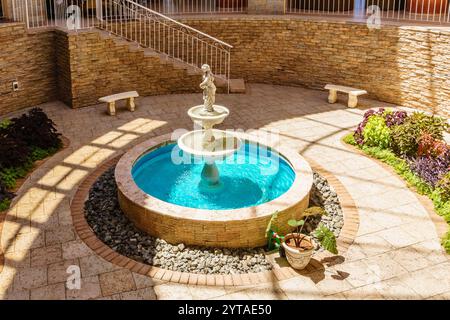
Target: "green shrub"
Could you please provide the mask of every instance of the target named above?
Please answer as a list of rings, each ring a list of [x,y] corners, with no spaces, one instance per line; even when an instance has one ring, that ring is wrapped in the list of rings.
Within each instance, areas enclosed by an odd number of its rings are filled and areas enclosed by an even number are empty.
[[[11,189],[15,187],[16,185],[16,180],[22,178],[24,178],[31,169],[33,165],[31,162],[28,162],[24,165],[19,167],[15,167],[5,168],[0,170],[0,179],[6,187],[6,188]]]
[[[7,119],[0,121],[0,129],[5,129],[9,127],[11,123],[12,122],[8,119]]]
[[[5,199],[2,201],[0,201],[0,212],[4,211],[8,209],[9,209],[10,203],[11,205],[11,200],[9,199]]]
[[[44,159],[47,157],[52,155],[57,152],[58,148],[54,148],[44,149],[37,147],[33,147],[31,151],[31,153],[30,158],[32,162]]]
[[[386,126],[385,120],[383,116],[376,115],[372,115],[368,120],[364,128],[363,133],[364,141],[364,145],[374,147],[379,147],[384,149],[389,147],[391,142],[391,138],[390,129]]]
[[[343,141],[348,144],[353,145],[355,146],[357,143],[354,136],[354,133],[350,133],[345,136],[344,135]]]
[[[314,234],[317,238],[324,249],[334,254],[338,254],[338,252],[336,238],[333,232],[326,227],[326,226],[321,223],[318,228],[314,231]]]
[[[402,125],[392,127],[391,133],[393,150],[398,154],[405,155],[416,155],[422,134],[427,133],[435,139],[442,140],[444,131],[448,130],[448,125],[444,119],[439,117],[427,115],[423,113],[415,112],[404,121]]]
[[[447,173],[447,174],[443,176],[439,182],[437,184],[436,188],[444,201],[450,201],[450,172]]]

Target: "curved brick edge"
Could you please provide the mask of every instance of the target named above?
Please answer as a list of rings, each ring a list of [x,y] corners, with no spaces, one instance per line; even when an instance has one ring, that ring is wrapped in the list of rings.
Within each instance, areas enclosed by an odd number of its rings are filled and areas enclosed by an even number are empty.
[[[15,192],[19,191],[22,186],[32,174],[35,171],[47,161],[64,150],[70,146],[70,141],[66,136],[61,136],[62,144],[62,148],[52,155],[41,160],[36,161],[32,170],[23,178],[16,180],[16,187],[11,191]],[[9,209],[0,212],[0,242],[1,240],[1,236],[4,222],[6,218],[6,215]],[[2,250],[1,241],[0,244],[0,273],[2,272],[4,265],[5,260]],[[14,199],[12,203],[14,205]]]
[[[340,140],[341,144],[346,148],[373,161],[374,161],[386,170],[393,174],[397,176],[404,182],[408,189],[410,189],[421,204],[425,209],[430,219],[433,223],[435,227],[438,237],[442,238],[449,230],[450,232],[450,227],[443,217],[436,213],[433,203],[431,199],[424,195],[419,194],[414,186],[411,186],[399,175],[395,171],[391,166],[385,163],[380,160],[375,158],[368,155],[358,148],[354,146],[348,144],[343,141],[344,136]]]
[[[297,271],[289,267],[282,267],[276,266],[270,271],[255,273],[228,275],[209,275],[193,273],[180,272],[164,269],[139,262],[122,255],[113,250],[98,238],[88,224],[84,215],[84,205],[91,187],[95,182],[105,171],[118,162],[123,153],[113,159],[106,161],[85,178],[79,186],[70,204],[74,227],[80,239],[98,255],[107,261],[136,273],[148,276],[154,279],[182,284],[217,286],[233,286],[252,285],[285,280],[301,275],[306,275],[326,269],[323,264],[337,257],[325,252],[316,253],[308,266],[303,270]],[[339,197],[344,214],[344,226],[337,241],[340,255],[346,252],[348,248],[353,242],[359,226],[359,215],[352,198],[343,185],[338,181],[336,177],[313,161],[307,159],[315,171],[324,176],[335,190]]]

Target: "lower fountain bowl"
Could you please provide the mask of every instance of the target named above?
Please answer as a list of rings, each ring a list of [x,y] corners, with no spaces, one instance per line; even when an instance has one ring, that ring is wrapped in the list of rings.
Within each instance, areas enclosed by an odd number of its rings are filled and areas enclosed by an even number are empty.
[[[267,242],[265,229],[274,212],[279,212],[275,224],[281,233],[290,231],[287,222],[291,218],[299,219],[309,204],[309,195],[313,180],[312,170],[306,160],[293,150],[282,148],[274,148],[260,141],[255,137],[240,133],[236,136],[242,141],[242,146],[254,148],[258,154],[264,151],[275,157],[279,157],[280,172],[266,178],[262,176],[254,178],[254,168],[250,166],[239,167],[231,177],[236,179],[228,179],[226,171],[229,165],[218,164],[222,181],[212,187],[201,183],[200,172],[196,174],[194,165],[190,165],[186,168],[174,168],[175,164],[164,162],[168,167],[158,165],[158,156],[176,150],[176,145],[168,135],[153,138],[131,149],[121,158],[116,167],[115,175],[118,188],[119,202],[123,211],[137,227],[153,236],[161,238],[173,244],[183,243],[193,245],[220,247],[253,247],[262,246]],[[175,179],[172,170],[180,170],[180,179]],[[240,158],[235,155],[224,160],[232,161]],[[243,179],[249,174],[251,179]],[[196,164],[201,169],[203,164]]]

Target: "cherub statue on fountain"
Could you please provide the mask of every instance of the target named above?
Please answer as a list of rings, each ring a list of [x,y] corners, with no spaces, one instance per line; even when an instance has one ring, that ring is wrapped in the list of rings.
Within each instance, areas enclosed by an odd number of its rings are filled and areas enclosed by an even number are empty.
[[[204,113],[205,112],[210,114],[215,112],[214,108],[215,98],[216,87],[214,83],[214,77],[208,64],[203,64],[201,68],[203,72],[202,83],[201,81],[200,88],[204,90],[203,91],[204,109]]]

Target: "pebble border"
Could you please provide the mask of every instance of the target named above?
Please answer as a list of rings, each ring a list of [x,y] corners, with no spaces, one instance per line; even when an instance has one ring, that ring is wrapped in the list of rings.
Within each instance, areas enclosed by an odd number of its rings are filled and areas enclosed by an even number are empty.
[[[303,271],[297,271],[289,267],[280,267],[276,266],[270,271],[254,273],[227,275],[215,275],[180,272],[164,269],[139,262],[122,255],[111,249],[98,238],[88,224],[84,215],[84,204],[88,196],[90,188],[103,173],[118,162],[123,153],[99,166],[80,184],[70,204],[74,227],[80,239],[98,255],[107,261],[120,267],[128,269],[133,272],[159,280],[182,284],[217,286],[234,286],[251,285],[284,280],[301,275],[306,275],[325,269],[324,265],[320,262],[326,259],[332,259],[334,256],[326,252],[315,253],[311,262]],[[353,200],[345,188],[336,177],[313,161],[307,159],[315,171],[326,178],[338,195],[344,215],[344,225],[337,241],[339,254],[343,255],[355,239],[359,226],[359,215]]]

